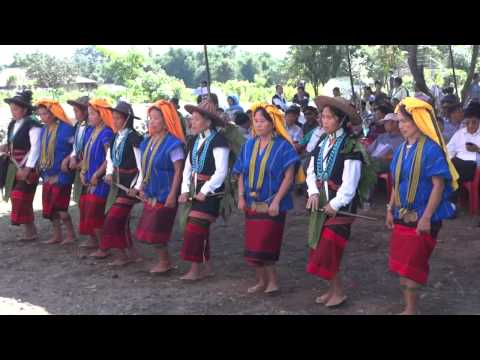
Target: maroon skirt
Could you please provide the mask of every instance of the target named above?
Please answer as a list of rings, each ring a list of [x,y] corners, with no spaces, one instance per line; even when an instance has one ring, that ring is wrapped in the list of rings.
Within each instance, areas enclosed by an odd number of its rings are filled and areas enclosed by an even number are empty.
[[[11,220],[11,224],[13,225],[30,224],[34,222],[33,202],[36,190],[38,183],[38,177],[36,177],[29,183],[22,181],[16,180],[13,188],[10,194],[10,198],[12,205]]]
[[[352,219],[345,219],[340,216],[338,217],[329,219],[326,221],[321,233],[319,240],[315,249],[310,249],[307,266],[307,272],[311,274],[322,278],[326,280],[331,280],[339,272],[341,261],[346,244],[350,234]]]
[[[183,237],[184,241],[181,250],[181,256],[183,260],[199,263],[203,263],[210,260],[209,231],[210,223],[206,220],[189,217],[185,229]]]
[[[95,235],[95,229],[102,229],[104,224],[106,199],[92,194],[83,194],[80,198],[80,216],[79,233],[82,235]]]
[[[47,219],[52,219],[54,214],[59,211],[68,211],[70,200],[72,185],[62,185],[45,183],[44,182],[42,192],[43,217]]]
[[[174,224],[177,208],[169,208],[160,203],[158,203],[153,206],[147,203],[145,203],[142,214],[138,223],[136,231],[136,238],[140,241],[152,244],[158,244],[167,245],[170,239]]]
[[[408,278],[424,286],[427,282],[429,271],[429,258],[436,245],[436,239],[441,226],[435,229],[433,225],[431,234],[426,234],[418,235],[415,227],[406,226],[401,224],[395,223],[391,236],[390,243],[389,267],[391,271],[403,277]]]
[[[112,206],[108,212],[105,219],[100,247],[103,251],[111,248],[122,249],[130,248],[132,245],[132,240],[130,228],[130,213],[135,203],[128,203],[117,198],[116,202]]]
[[[245,250],[244,255],[247,262],[253,266],[263,266],[272,264],[278,261],[280,254],[286,217],[286,213],[281,213],[274,218],[266,213],[260,213],[250,210],[246,210],[245,227]]]

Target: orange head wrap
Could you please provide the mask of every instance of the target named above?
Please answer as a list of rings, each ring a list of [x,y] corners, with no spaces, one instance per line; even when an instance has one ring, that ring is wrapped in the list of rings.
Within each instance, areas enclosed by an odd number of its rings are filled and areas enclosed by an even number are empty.
[[[94,98],[89,101],[89,105],[99,113],[101,118],[106,125],[115,132],[117,132],[118,131],[114,128],[113,121],[113,115],[111,110],[109,109],[111,106],[107,100],[98,98]]]
[[[254,103],[251,108],[254,117],[257,109],[259,108],[263,108],[273,120],[273,126],[276,133],[281,136],[286,140],[293,146],[293,142],[290,136],[285,127],[285,123],[284,116],[276,106],[266,103]],[[297,170],[295,177],[296,184],[303,184],[306,179],[305,173],[301,165]],[[256,132],[254,127],[252,123],[252,131],[254,136],[256,136]]]
[[[186,142],[184,133],[181,125],[181,121],[178,115],[177,111],[172,103],[168,101],[164,100],[158,100],[151,106],[146,110],[148,115],[152,109],[158,109],[162,114],[165,124],[167,128],[168,132],[180,140],[184,143]]]
[[[70,125],[72,125],[72,123],[65,113],[64,109],[62,107],[59,102],[51,99],[40,99],[40,100],[36,102],[36,106],[43,106],[47,108],[55,117],[66,123]]]

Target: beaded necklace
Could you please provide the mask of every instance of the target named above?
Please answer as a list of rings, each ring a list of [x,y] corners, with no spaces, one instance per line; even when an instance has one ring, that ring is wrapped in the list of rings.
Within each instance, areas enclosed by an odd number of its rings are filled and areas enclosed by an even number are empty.
[[[218,132],[212,130],[206,139],[203,145],[203,148],[199,157],[198,151],[200,139],[200,134],[197,138],[194,144],[192,155],[192,171],[195,173],[200,174],[204,167],[207,154],[210,144],[213,139]]]
[[[344,138],[346,137],[346,133],[344,133],[337,138],[335,143],[327,156],[328,156],[326,169],[324,171],[323,164],[324,160],[323,155],[326,144],[329,139],[326,137],[322,143],[317,160],[317,172],[316,176],[318,180],[324,181],[328,181],[330,177],[333,170],[334,164],[338,154]]]
[[[114,145],[111,151],[111,157],[114,167],[119,167],[122,161],[124,153],[125,147],[128,137],[132,131],[132,129],[127,129],[126,133],[127,134],[122,137],[118,133],[115,138]]]

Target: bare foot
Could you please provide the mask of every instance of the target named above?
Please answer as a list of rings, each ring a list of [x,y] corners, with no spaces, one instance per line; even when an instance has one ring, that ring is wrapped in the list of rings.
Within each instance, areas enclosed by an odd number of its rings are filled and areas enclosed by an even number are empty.
[[[278,292],[279,290],[279,288],[277,284],[274,284],[270,283],[267,287],[265,291],[265,294],[273,294]]]
[[[409,310],[405,309],[404,311],[396,315],[416,315],[416,312],[413,310]]]
[[[81,248],[87,248],[94,249],[98,248],[98,244],[95,242],[91,240],[86,240],[88,241],[83,242],[78,246]]]
[[[176,266],[172,266],[170,262],[159,262],[158,264],[151,268],[149,272],[152,274],[163,274],[168,272],[172,270],[177,268]]]
[[[316,298],[315,301],[318,304],[323,304],[327,303],[330,299],[332,295],[331,291],[329,289],[329,291],[322,295]]]
[[[61,242],[60,245],[66,245],[75,243],[76,239],[74,238],[67,238]]]
[[[197,281],[201,279],[202,278],[198,272],[190,271],[179,279],[189,281]]]
[[[114,261],[107,264],[108,266],[117,267],[122,267],[127,265],[133,262],[131,259],[127,258],[117,258],[119,259],[115,259]]]
[[[99,249],[98,250],[90,254],[89,257],[98,258],[96,259],[101,259],[105,258],[109,256],[109,253],[102,251],[104,250]]]
[[[326,306],[331,308],[340,306],[341,305],[347,300],[347,297],[345,296],[333,295],[332,296],[325,305]]]
[[[54,237],[52,239],[42,242],[45,244],[52,244],[61,243],[62,241],[61,239]]]
[[[255,286],[248,288],[247,292],[251,294],[260,292],[265,291],[266,285],[263,283],[257,283]]]

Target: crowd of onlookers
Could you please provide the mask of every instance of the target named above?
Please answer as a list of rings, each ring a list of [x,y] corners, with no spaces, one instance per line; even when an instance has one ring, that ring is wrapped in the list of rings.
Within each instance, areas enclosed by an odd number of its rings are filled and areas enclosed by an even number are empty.
[[[426,94],[415,84],[413,93],[404,85],[401,77],[392,78],[389,93],[383,92],[383,83],[377,80],[372,86],[364,86],[357,102],[350,105],[357,107],[363,124],[355,127],[351,130],[360,137],[375,165],[378,174],[388,174],[391,159],[396,149],[404,142],[399,129],[399,118],[395,113],[395,108],[404,97],[413,96],[432,105],[450,157],[460,176],[460,182],[472,181],[476,176],[480,176],[480,76],[476,73],[463,104],[452,87],[441,88],[435,84],[430,90],[430,95]],[[305,163],[324,132],[322,128],[321,115],[310,96],[305,90],[305,83],[300,83],[291,101],[286,100],[281,84],[276,86],[276,91],[270,102],[285,113],[285,126],[297,149]],[[231,95],[227,97],[228,106],[225,110],[219,107],[218,112],[226,121],[232,121],[239,126],[246,139],[252,136],[252,110],[245,111],[240,104],[237,96]],[[203,93],[199,93],[197,101],[200,102],[207,94],[205,81],[202,85]],[[343,98],[340,89],[336,86],[332,92],[332,96]],[[452,196],[452,202],[456,203],[458,199],[458,192]],[[188,134],[188,120],[185,124]]]

